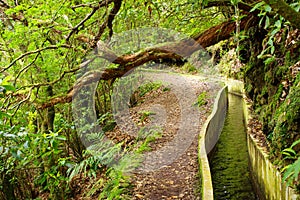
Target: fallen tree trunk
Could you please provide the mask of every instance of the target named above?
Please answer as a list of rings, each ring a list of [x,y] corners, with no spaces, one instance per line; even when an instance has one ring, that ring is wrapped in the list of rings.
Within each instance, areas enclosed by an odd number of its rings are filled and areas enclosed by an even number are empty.
[[[119,56],[102,45],[98,45],[98,51],[99,57],[106,59],[115,64],[120,65],[116,68],[109,68],[102,71],[93,71],[86,75],[80,80],[76,83],[74,87],[64,96],[54,98],[47,102],[39,106],[40,109],[44,109],[50,107],[59,103],[67,103],[72,101],[72,98],[81,87],[85,85],[96,81],[103,80],[108,80],[117,78],[121,77],[131,70],[150,61],[156,61],[162,59],[181,59],[189,56],[193,53],[201,48],[205,48],[213,45],[221,41],[232,37],[234,32],[236,28],[236,21],[228,21],[213,27],[194,37],[194,40],[186,40],[178,42],[173,43],[165,46],[149,48],[144,51],[135,54]],[[240,29],[243,30],[248,28],[257,24],[257,18],[249,13],[240,21]]]

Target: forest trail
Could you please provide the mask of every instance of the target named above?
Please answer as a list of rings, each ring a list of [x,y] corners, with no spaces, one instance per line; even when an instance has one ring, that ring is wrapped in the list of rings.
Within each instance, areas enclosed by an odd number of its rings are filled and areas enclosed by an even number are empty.
[[[159,199],[163,200],[178,199],[200,199],[199,178],[199,167],[197,155],[198,142],[198,138],[201,128],[211,111],[215,97],[221,86],[220,82],[215,81],[209,81],[209,79],[194,75],[183,75],[171,73],[155,73],[150,75],[150,79],[163,79],[163,86],[156,90],[152,91],[143,96],[139,104],[130,109],[130,118],[141,127],[161,127],[162,131],[162,136],[150,143],[151,150],[145,153],[145,159],[139,170],[131,174],[131,181],[133,185],[132,194],[132,199],[138,200],[140,199],[155,200]],[[115,136],[124,133],[124,129],[117,126],[110,134]],[[142,122],[140,119],[140,114],[146,111],[154,114]],[[198,100],[197,97],[201,94],[205,94],[205,99],[203,99],[202,105],[196,105]]]

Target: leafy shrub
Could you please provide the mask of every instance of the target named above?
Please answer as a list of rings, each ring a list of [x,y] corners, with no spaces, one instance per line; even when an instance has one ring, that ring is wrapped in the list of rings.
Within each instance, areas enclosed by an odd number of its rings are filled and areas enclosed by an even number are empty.
[[[142,85],[138,88],[139,94],[140,97],[144,96],[146,94],[151,91],[153,91],[159,89],[162,85],[162,83],[158,81],[154,82],[151,82],[151,81],[147,83]]]

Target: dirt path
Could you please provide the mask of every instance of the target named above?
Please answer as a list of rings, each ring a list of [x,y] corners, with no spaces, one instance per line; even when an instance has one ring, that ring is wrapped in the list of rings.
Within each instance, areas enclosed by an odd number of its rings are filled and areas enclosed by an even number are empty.
[[[146,75],[151,80],[162,80],[164,87],[169,89],[165,91],[163,88],[148,93],[144,96],[141,103],[129,110],[130,116],[124,117],[126,119],[130,118],[134,124],[138,125],[129,124],[116,128],[114,132],[129,132],[141,126],[149,128],[154,127],[161,127],[163,131],[162,137],[157,139],[150,144],[152,150],[145,153],[144,157],[144,161],[141,167],[130,176],[134,187],[132,190],[132,199],[137,200],[141,199],[154,200],[186,199],[191,200],[200,198],[199,178],[198,174],[199,172],[197,155],[198,141],[198,135],[203,124],[210,113],[213,103],[214,98],[221,87],[220,84],[214,81],[201,80],[199,76],[188,76],[175,74],[159,73],[150,73]],[[199,107],[195,103],[199,94],[206,92],[205,104]],[[148,120],[140,121],[140,113],[144,111],[148,111],[155,114]]]

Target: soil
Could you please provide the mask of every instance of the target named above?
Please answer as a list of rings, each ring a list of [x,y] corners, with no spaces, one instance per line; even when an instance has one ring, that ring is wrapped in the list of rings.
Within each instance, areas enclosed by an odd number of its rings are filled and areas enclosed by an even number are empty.
[[[262,123],[260,122],[258,118],[259,118],[255,113],[252,107],[248,107],[249,111],[250,112],[252,117],[250,118],[249,118],[247,130],[247,133],[250,134],[253,139],[260,148],[267,154],[271,153],[270,152],[270,147],[266,136],[263,131],[262,127],[263,127]],[[248,98],[244,99],[249,103],[247,104],[253,105],[253,102]]]
[[[118,125],[112,130],[105,133],[108,138],[116,143],[122,142],[124,148],[132,150],[137,143],[138,133],[140,129],[145,129],[149,130],[157,128],[161,132],[161,136],[149,143],[150,149],[143,152],[144,160],[140,166],[129,173],[131,187],[129,193],[129,200],[164,200],[179,199],[194,200],[201,199],[201,196],[198,156],[198,136],[202,126],[211,112],[216,95],[222,86],[218,80],[212,80],[194,75],[184,75],[164,73],[151,73],[145,76],[150,80],[162,80],[162,86],[155,90],[149,92],[138,98],[136,103],[133,107],[123,110],[118,110],[118,114],[114,115]],[[75,180],[72,188],[74,199],[86,199],[84,191],[89,191],[94,182],[99,179],[102,173],[98,173],[96,179],[83,179],[79,177]],[[200,106],[196,105],[198,95],[204,92],[206,93],[204,104]],[[97,199],[98,193],[87,199]],[[147,117],[144,113],[148,113]]]
[[[131,129],[135,130],[144,127],[161,127],[163,136],[150,143],[151,150],[145,153],[145,159],[141,167],[131,174],[131,182],[133,186],[131,199],[136,200],[145,199],[149,200],[194,199],[200,199],[200,191],[199,168],[197,152],[198,146],[198,135],[203,124],[210,113],[212,108],[214,99],[221,86],[218,82],[214,81],[201,80],[198,76],[181,76],[173,74],[168,74],[168,78],[161,74],[155,74],[156,77],[163,76],[163,86],[157,90],[149,92],[138,100],[138,104],[129,110],[130,115],[123,115],[123,119],[119,119],[118,126],[112,131],[108,133],[108,136],[115,141],[126,141],[126,145],[131,145],[136,137]],[[207,92],[206,104],[199,107],[196,104],[198,95],[203,92]],[[141,113],[148,111],[154,114],[141,121]],[[133,124],[129,124],[125,123],[129,116]],[[189,94],[192,90],[195,94]],[[192,116],[196,118],[191,120]]]
[[[268,143],[267,140],[266,136],[263,132],[262,128],[262,124],[258,119],[254,117],[254,118],[249,119],[248,126],[248,134],[250,134],[256,143],[265,153],[269,154],[270,152],[270,148]]]

